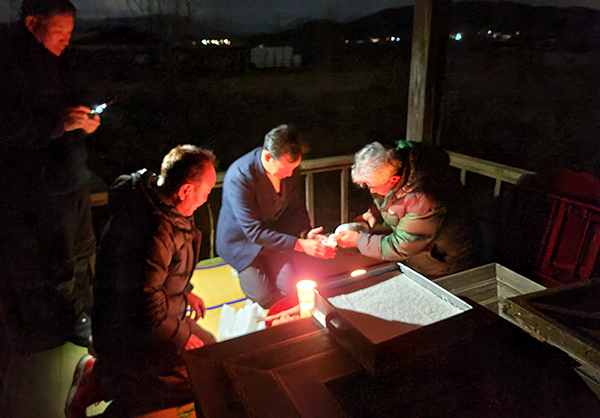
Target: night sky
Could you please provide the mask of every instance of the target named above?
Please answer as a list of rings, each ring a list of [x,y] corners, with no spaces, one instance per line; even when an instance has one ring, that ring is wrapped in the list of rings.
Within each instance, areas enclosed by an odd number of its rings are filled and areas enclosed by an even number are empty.
[[[287,28],[292,25],[315,18],[325,18],[341,21],[349,21],[388,8],[401,7],[411,4],[412,0],[218,0],[194,0],[194,15],[197,20],[208,25],[222,29],[235,28],[239,31],[269,31]],[[154,3],[147,0],[72,0],[77,7],[80,19],[128,16],[141,13],[139,6]],[[600,9],[600,0],[518,0],[523,3],[535,5],[548,5],[565,7],[578,6]],[[21,0],[0,1],[0,20],[15,19]],[[181,10],[185,10],[186,0],[159,0],[160,3],[173,7],[177,3],[181,4]]]

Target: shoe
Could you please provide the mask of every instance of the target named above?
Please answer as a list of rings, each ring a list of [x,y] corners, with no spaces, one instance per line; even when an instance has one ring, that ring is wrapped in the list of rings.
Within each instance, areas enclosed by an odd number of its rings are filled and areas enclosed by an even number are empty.
[[[83,313],[77,318],[70,341],[74,344],[87,348],[91,337],[92,332],[91,323],[91,318],[87,314]]]
[[[86,418],[86,411],[87,407],[103,400],[104,397],[100,389],[95,384],[93,378],[93,369],[96,358],[88,354],[80,359],[77,365],[71,386],[69,390],[65,404],[65,414],[66,418]]]

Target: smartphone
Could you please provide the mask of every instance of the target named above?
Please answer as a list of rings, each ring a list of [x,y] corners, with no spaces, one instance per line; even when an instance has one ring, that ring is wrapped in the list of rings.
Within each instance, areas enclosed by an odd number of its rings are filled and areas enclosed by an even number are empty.
[[[88,117],[93,119],[94,115],[102,113],[112,102],[106,102],[104,103],[103,103],[93,107],[91,111],[91,112],[88,113]]]

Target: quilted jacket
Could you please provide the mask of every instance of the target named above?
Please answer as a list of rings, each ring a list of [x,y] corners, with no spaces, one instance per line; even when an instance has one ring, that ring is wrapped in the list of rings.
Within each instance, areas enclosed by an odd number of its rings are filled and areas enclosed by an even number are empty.
[[[93,332],[94,344],[100,358],[108,355],[112,360],[132,362],[137,355],[150,362],[154,360],[167,363],[178,358],[190,337],[191,331],[186,321],[187,295],[191,290],[190,279],[199,257],[200,233],[195,227],[193,217],[182,216],[175,208],[163,202],[155,188],[155,179],[151,173],[143,170],[131,175],[119,177],[109,196],[109,204],[112,215],[101,237],[97,265],[97,276],[94,288],[94,303]]]

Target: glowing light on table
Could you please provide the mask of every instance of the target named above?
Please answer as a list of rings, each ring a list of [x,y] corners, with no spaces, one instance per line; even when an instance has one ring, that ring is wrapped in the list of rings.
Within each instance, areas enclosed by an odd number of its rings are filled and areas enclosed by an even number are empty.
[[[358,269],[351,272],[351,277],[356,277],[362,275],[366,273],[366,270],[362,269]]]
[[[314,290],[316,286],[316,282],[309,280],[301,280],[296,285],[298,293],[298,297],[300,305],[300,314],[301,318],[309,317],[311,315],[310,311],[314,308],[314,302],[315,294]]]

